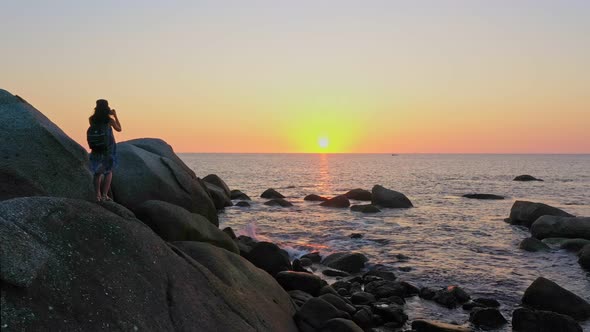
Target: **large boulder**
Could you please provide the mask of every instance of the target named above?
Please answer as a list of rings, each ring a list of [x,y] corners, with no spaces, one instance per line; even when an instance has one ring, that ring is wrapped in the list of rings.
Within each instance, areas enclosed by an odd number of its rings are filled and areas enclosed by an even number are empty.
[[[312,298],[306,302],[296,314],[294,318],[301,332],[310,332],[319,330],[326,322],[334,318],[349,318],[349,315],[345,312],[338,309],[328,302],[320,298]]]
[[[372,204],[375,205],[388,208],[409,208],[413,207],[411,201],[403,194],[399,192],[391,190],[379,185],[375,185],[372,189]]]
[[[204,182],[212,184],[222,189],[226,195],[226,196],[231,197],[232,193],[229,187],[218,175],[214,174],[210,174],[206,176],[203,179]]]
[[[80,200],[44,197],[14,199],[0,202],[1,319],[3,327],[17,331],[81,331],[114,330],[165,331],[198,329],[204,331],[298,331],[292,318],[295,309],[287,293],[267,274],[231,252],[203,243],[195,243],[196,248],[185,252],[170,246],[139,220],[131,218],[123,218],[97,205]]]
[[[279,272],[284,271],[292,270],[292,266],[287,252],[279,247],[275,244],[268,242],[261,241],[253,244],[251,248],[245,257],[256,266],[266,271],[273,276],[276,276]]]
[[[239,250],[237,244],[231,239],[229,235],[222,231],[212,224],[204,217],[198,214],[190,212],[183,208],[164,201],[151,200],[143,203],[136,208],[136,216],[152,229],[157,234],[163,239],[168,242],[179,241],[191,241],[206,242],[235,253],[239,255]]]
[[[550,247],[546,244],[540,240],[532,237],[528,237],[521,241],[520,245],[519,243],[519,248],[530,252],[549,251]]]
[[[568,217],[572,217],[574,216],[560,209],[541,203],[525,201],[520,201],[516,200],[512,206],[508,220],[512,224],[518,224],[530,227],[539,217],[546,215]]]
[[[587,244],[582,248],[578,254],[579,258],[578,263],[584,268],[588,270],[590,270],[590,244]]]
[[[226,194],[225,190],[218,186],[211,183],[205,182],[205,186],[214,204],[216,209],[220,210],[224,208],[229,206],[233,206],[230,196]]]
[[[518,308],[513,311],[512,320],[512,324],[513,330],[523,332],[581,332],[583,331],[580,325],[573,319],[569,316],[549,311],[536,310],[532,310],[528,308]]]
[[[341,208],[345,208],[350,206],[350,203],[347,197],[343,195],[339,195],[321,203],[320,202],[320,206],[327,207]]]
[[[142,203],[149,200],[162,200],[180,206],[192,212],[201,214],[217,226],[218,222],[217,210],[202,180],[196,177],[192,171],[175,155],[171,147],[161,140],[157,139],[142,139],[118,143],[118,150],[119,166],[114,173],[112,187],[115,200],[119,203],[133,210]]]
[[[348,191],[347,193],[343,194],[349,199],[364,201],[371,201],[372,199],[372,194],[370,191],[363,189],[358,188]]]
[[[231,190],[230,194],[230,198],[233,200],[251,200],[251,198],[246,194],[239,190]]]
[[[557,284],[543,277],[538,277],[526,290],[522,299],[522,303],[535,309],[552,311],[570,316],[578,320],[584,320],[590,318],[590,304],[585,300],[571,292],[561,287]]]
[[[262,193],[260,197],[262,198],[271,199],[282,199],[286,197],[274,189],[273,188],[269,188]]]
[[[590,240],[590,217],[561,217],[545,215],[537,219],[531,226],[531,233],[533,237],[540,239],[556,237],[563,238],[580,238]]]
[[[355,273],[360,272],[361,269],[364,268],[365,264],[368,260],[366,256],[360,253],[340,252],[338,253],[334,253],[328,256],[323,259],[322,264],[329,267],[351,273]]]
[[[287,291],[298,290],[305,292],[314,296],[318,296],[320,289],[324,286],[325,282],[319,277],[315,275],[310,273],[290,271],[282,271],[277,274],[275,278],[280,285]]]
[[[495,308],[475,308],[470,314],[469,320],[476,326],[481,327],[485,329],[491,329],[498,328],[508,322],[503,316],[499,310]]]
[[[15,96],[4,90],[0,89],[0,158],[0,200],[16,197],[31,196],[53,196],[75,198],[87,200],[95,200],[94,188],[92,177],[88,164],[88,155],[85,149],[70,138],[59,128],[39,111],[20,97]]]

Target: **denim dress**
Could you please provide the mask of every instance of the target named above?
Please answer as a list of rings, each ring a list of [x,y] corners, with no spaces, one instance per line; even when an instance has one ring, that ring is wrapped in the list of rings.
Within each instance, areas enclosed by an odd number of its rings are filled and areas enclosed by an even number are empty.
[[[108,125],[107,133],[109,142],[108,147],[105,151],[99,152],[91,151],[89,158],[91,171],[95,174],[102,174],[106,175],[113,171],[117,164],[116,144],[111,125]]]

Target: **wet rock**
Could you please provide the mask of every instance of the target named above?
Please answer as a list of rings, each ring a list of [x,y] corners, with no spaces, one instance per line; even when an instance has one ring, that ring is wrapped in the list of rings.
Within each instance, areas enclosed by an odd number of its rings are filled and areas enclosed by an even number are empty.
[[[454,308],[461,304],[466,302],[471,298],[464,290],[457,286],[450,286],[437,291],[432,299],[436,302],[448,308]]]
[[[233,204],[228,194],[221,188],[211,183],[205,182],[205,186],[217,210],[220,210],[226,207],[234,205]]]
[[[292,290],[287,292],[297,307],[298,308],[299,308],[309,300],[313,298],[314,297],[310,294],[300,290]]]
[[[251,199],[248,195],[239,190],[231,190],[230,194],[230,198],[233,200],[237,200],[250,201]]]
[[[368,204],[364,205],[354,205],[350,207],[351,211],[366,213],[376,213],[381,212],[381,210],[375,206],[371,204]]]
[[[412,270],[413,268],[410,266],[401,266],[397,268],[399,269],[398,270],[402,271],[403,272],[408,272]]]
[[[400,284],[404,287],[405,291],[404,297],[408,297],[416,295],[418,295],[420,290],[418,287],[410,283],[405,281],[401,281]]]
[[[549,311],[534,310],[526,308],[518,308],[513,312],[512,319],[512,326],[514,331],[529,332],[581,332],[583,331],[580,325],[572,318],[566,315],[561,314]]]
[[[436,294],[436,290],[432,288],[428,287],[425,287],[421,288],[419,293],[419,297],[428,300],[432,300]]]
[[[394,323],[393,327],[399,327],[403,326],[406,321],[408,320],[408,316],[404,312],[402,307],[394,304],[385,305],[381,305],[373,304],[372,306],[373,312],[383,318],[384,322],[390,323]]]
[[[180,206],[191,212],[203,215],[214,225],[218,227],[217,209],[206,187],[206,183],[195,175],[193,171],[177,157],[172,148],[165,142],[159,139],[149,139],[145,138],[127,141],[117,144],[118,166],[113,175],[112,188],[115,201],[134,211],[136,207],[149,200],[156,200],[163,201]]]
[[[264,205],[271,206],[290,207],[294,205],[284,199],[280,199],[278,198],[276,199],[272,199],[264,203]]]
[[[437,321],[429,320],[417,319],[412,322],[411,326],[414,331],[419,332],[470,332],[472,331],[469,327],[452,324]]]
[[[514,178],[513,181],[542,181],[544,180],[540,179],[534,177],[530,175],[519,175]]]
[[[399,192],[384,188],[384,187],[379,185],[375,185],[372,190],[372,204],[388,208],[409,208],[413,206],[410,200],[403,194]]]
[[[295,290],[300,290],[315,296],[319,295],[319,292],[323,285],[322,279],[315,275],[308,273],[303,272],[287,271],[282,271],[277,273],[275,277],[277,281],[284,289],[288,291]]]
[[[348,314],[338,309],[326,301],[320,298],[312,298],[305,303],[295,315],[294,319],[301,332],[310,332],[318,330],[328,321],[335,318],[349,318]]]
[[[335,270],[331,269],[325,269],[327,270],[323,270],[322,273],[323,274],[330,277],[346,277],[351,275],[347,272]]]
[[[318,263],[320,262],[322,258],[319,252],[314,252],[306,254],[302,256],[301,255],[301,259],[305,258],[309,259],[314,263]]]
[[[245,201],[240,201],[236,203],[235,206],[240,207],[249,207],[251,206],[250,203],[249,203]]]
[[[474,301],[470,301],[466,303],[465,302],[462,306],[462,310],[463,309],[468,311],[471,310],[475,308],[485,308],[486,306],[480,303],[478,303]]]
[[[389,296],[391,297],[383,298],[379,299],[379,302],[386,304],[396,304],[401,306],[405,304],[406,302],[403,297],[397,296]]]
[[[344,194],[348,199],[352,199],[362,201],[371,201],[372,199],[372,194],[370,191],[363,189],[358,188],[349,191],[345,194]]]
[[[321,203],[320,206],[326,207],[341,208],[345,208],[350,206],[350,203],[347,197],[343,195],[339,195]]]
[[[365,285],[365,291],[375,295],[375,297],[379,299],[382,298],[387,298],[392,296],[405,297],[406,293],[405,287],[398,282],[392,281],[383,280],[379,281],[374,281],[369,283]]]
[[[17,331],[75,331],[128,330],[151,331],[155,330],[172,331],[198,326],[201,331],[298,331],[292,319],[295,309],[288,295],[271,276],[257,268],[238,255],[206,243],[190,241],[183,249],[167,243],[139,220],[119,216],[98,205],[80,200],[48,197],[31,197],[0,201],[0,236],[2,295],[1,293],[2,328]],[[18,267],[22,274],[8,275],[11,266]],[[15,276],[21,280],[20,284],[12,284]],[[35,281],[27,288],[27,277]],[[29,250],[20,253],[18,248]]]
[[[44,115],[23,99],[4,90],[0,89],[0,140],[2,144],[0,151],[0,201],[14,197],[37,196],[51,196],[66,197],[94,201],[95,197],[92,175],[88,169],[88,154],[85,149],[69,137]]]
[[[147,225],[164,240],[169,242],[176,241],[192,241],[207,242],[235,253],[239,253],[238,245],[225,233],[220,230],[204,217],[198,214],[190,212],[182,207],[163,201],[150,200],[143,203],[136,207],[135,212],[136,216]]]
[[[235,234],[235,233],[231,227],[225,227],[222,231],[226,234],[233,240],[235,240],[237,238]]]
[[[210,174],[206,176],[203,179],[204,182],[209,183],[216,186],[217,187],[222,189],[225,194],[228,198],[231,196],[231,192],[228,186],[218,175],[214,174]]]
[[[339,252],[330,255],[323,259],[322,264],[329,267],[340,270],[345,271],[349,273],[358,273],[363,268],[365,264],[368,260],[363,254],[359,253]]]
[[[362,291],[362,286],[360,282],[352,282],[350,286],[349,291],[350,293],[354,293],[357,292]]]
[[[328,302],[333,305],[337,308],[352,315],[356,312],[356,308],[349,302],[351,301],[346,300],[338,295],[336,294],[328,293],[320,296],[320,298]]]
[[[495,299],[491,298],[477,298],[472,300],[474,302],[481,305],[481,306],[491,308],[497,308],[501,306],[500,302]]]
[[[530,252],[549,251],[550,247],[548,246],[540,240],[532,237],[531,237],[523,239],[519,245],[519,248]]]
[[[354,321],[346,319],[340,318],[337,318],[327,321],[318,332],[364,332]]]
[[[371,323],[373,322],[373,318],[372,320],[373,315],[371,309],[367,307],[365,307],[360,309],[353,315],[352,319],[359,327],[367,329],[374,325]]]
[[[584,268],[588,270],[590,270],[590,245],[585,245],[580,251],[578,254],[579,258],[578,263]]]
[[[359,233],[353,233],[348,236],[352,239],[359,239],[363,237],[363,234]]]
[[[531,233],[534,238],[541,239],[554,237],[565,238],[580,238],[590,240],[590,217],[562,217],[545,215],[538,218],[531,226]]]
[[[334,288],[329,285],[324,285],[320,290],[319,294],[321,295],[328,294],[332,294],[341,296]]]
[[[310,259],[306,257],[302,257],[300,260],[301,266],[305,267],[310,266],[314,263]]]
[[[349,281],[344,280],[340,280],[335,282],[331,285],[335,290],[341,289],[345,289],[347,292],[350,288],[352,283]]]
[[[370,304],[376,302],[376,299],[374,295],[370,293],[366,292],[357,292],[353,294],[352,295],[350,299],[353,304],[358,305],[365,305]]]
[[[269,188],[262,193],[260,197],[262,198],[271,199],[282,199],[286,197],[284,196],[274,189],[270,188]]]
[[[480,194],[477,193],[473,194],[466,194],[461,197],[463,197],[471,199],[492,200],[502,200],[505,198],[502,196],[491,194]]]
[[[508,220],[512,224],[517,224],[529,227],[541,216],[548,215],[566,217],[572,217],[574,216],[562,210],[545,204],[526,201],[517,201],[512,206]]]
[[[396,257],[398,261],[403,262],[405,262],[409,260],[410,258],[409,256],[399,253],[400,254],[396,254],[395,257]]]
[[[253,245],[251,251],[244,257],[256,266],[266,271],[273,276],[276,276],[279,272],[291,270],[292,266],[287,252],[281,249],[275,244],[268,242],[258,242]]]
[[[536,309],[552,311],[570,316],[578,320],[584,320],[590,318],[590,304],[580,297],[545,278],[539,277],[527,288],[522,299],[523,304]]]
[[[506,324],[507,320],[503,316],[498,309],[494,308],[475,308],[470,314],[469,320],[476,326],[481,327],[485,329],[491,329],[498,328]]]
[[[234,240],[238,246],[240,253],[241,256],[246,257],[250,252],[255,245],[256,245],[257,241],[256,241],[250,237],[242,235],[240,235]]]
[[[298,259],[294,259],[292,263],[292,267],[293,271],[300,272],[311,273],[311,272],[305,269],[302,265],[300,260]]]
[[[566,239],[560,244],[560,248],[563,249],[574,252],[578,252],[586,245],[590,244],[590,240],[578,238],[574,238],[572,239]]]
[[[328,198],[324,197],[315,194],[311,194],[304,197],[305,202],[306,201],[321,201],[323,202],[328,200]]]

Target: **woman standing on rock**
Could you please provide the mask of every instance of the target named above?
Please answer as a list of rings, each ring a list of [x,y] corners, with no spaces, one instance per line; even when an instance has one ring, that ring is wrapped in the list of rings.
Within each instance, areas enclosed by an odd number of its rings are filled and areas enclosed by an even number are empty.
[[[117,163],[116,144],[112,129],[116,129],[119,133],[122,129],[115,110],[110,108],[107,100],[99,99],[96,103],[94,114],[89,118],[90,126],[87,132],[87,138],[91,151],[89,159],[91,169],[94,175],[94,182],[97,201],[108,201],[113,200],[108,195],[112,180],[113,170]]]

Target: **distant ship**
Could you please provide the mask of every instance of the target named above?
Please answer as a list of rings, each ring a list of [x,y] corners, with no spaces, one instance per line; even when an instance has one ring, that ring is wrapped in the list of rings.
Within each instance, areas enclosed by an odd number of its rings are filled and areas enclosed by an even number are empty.
[[[398,154],[390,154],[393,156],[398,156]]]

